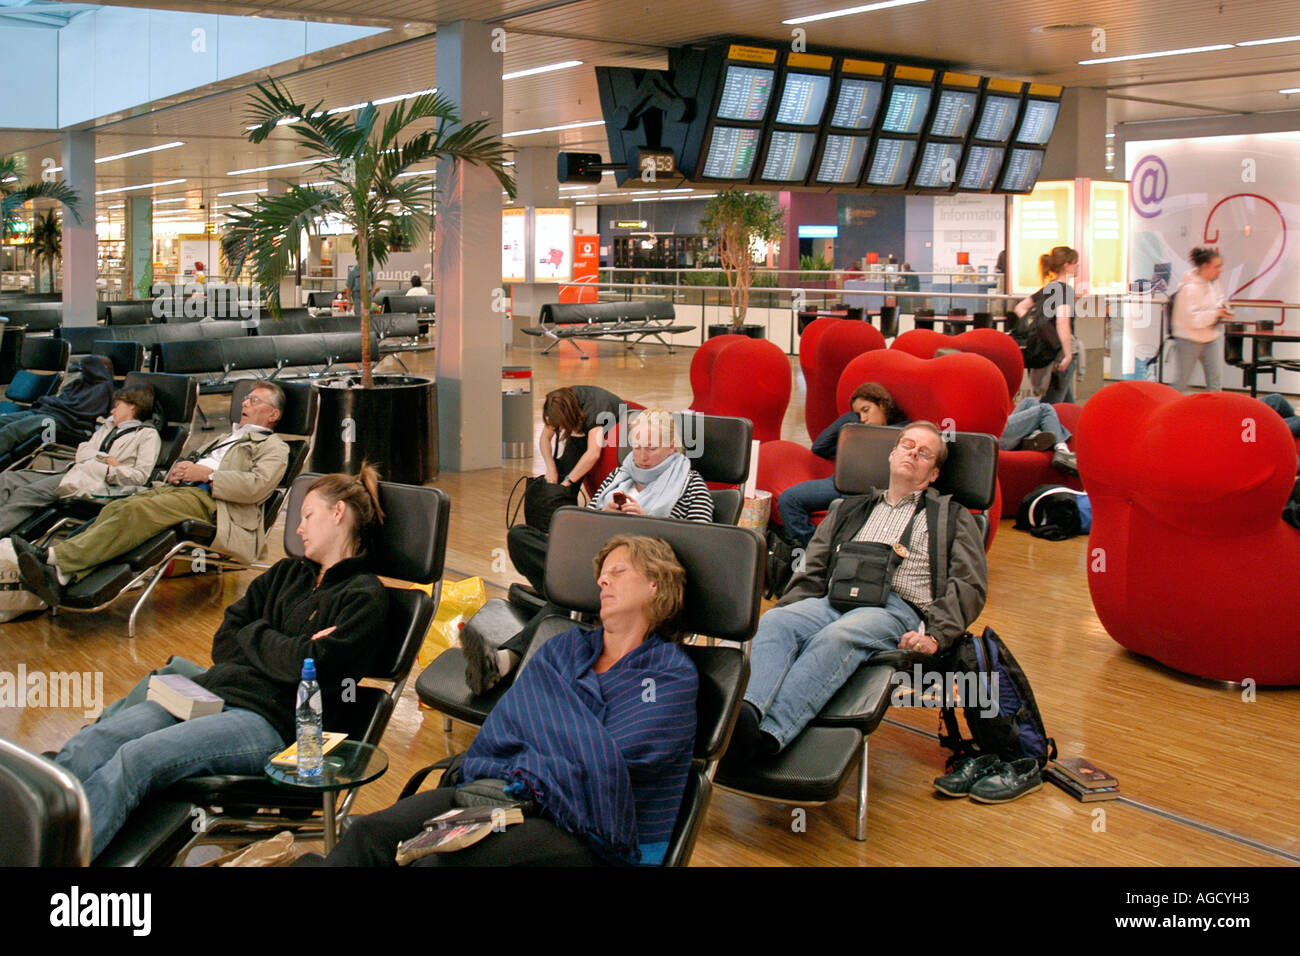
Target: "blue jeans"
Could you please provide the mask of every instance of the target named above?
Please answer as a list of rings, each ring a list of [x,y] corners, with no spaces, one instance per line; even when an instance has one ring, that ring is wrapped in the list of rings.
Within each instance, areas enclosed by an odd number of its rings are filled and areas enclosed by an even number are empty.
[[[97,855],[109,844],[128,817],[150,792],[188,777],[211,774],[260,775],[269,756],[285,746],[278,732],[261,716],[239,707],[181,722],[156,703],[147,701],[127,708],[82,730],[66,744],[54,760],[82,781],[90,806],[93,836],[92,857]]]
[[[1262,402],[1275,410],[1283,419],[1294,437],[1300,437],[1300,416],[1296,415],[1295,409],[1285,397],[1277,393],[1270,393],[1259,398]]]
[[[1037,431],[1047,431],[1054,435],[1058,444],[1069,441],[1071,433],[1063,426],[1053,405],[1028,396],[1019,403],[1008,418],[999,442],[999,447],[1003,450],[1015,450],[1025,438]]]
[[[875,651],[896,649],[902,636],[920,625],[921,619],[916,610],[891,591],[885,607],[858,608],[841,614],[832,608],[827,597],[809,598],[769,611],[761,618],[751,651],[751,672],[744,698],[762,714],[760,729],[775,737],[783,750],[806,726],[863,662],[867,661]]]
[[[815,529],[810,520],[810,514],[827,509],[833,501],[843,496],[835,487],[833,477],[802,482],[786,489],[778,498],[778,510],[783,528],[788,536],[806,546],[813,536]]]

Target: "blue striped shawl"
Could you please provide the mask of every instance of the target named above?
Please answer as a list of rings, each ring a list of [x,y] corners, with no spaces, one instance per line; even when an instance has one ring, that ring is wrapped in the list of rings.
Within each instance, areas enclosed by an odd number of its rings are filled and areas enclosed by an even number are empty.
[[[661,864],[677,818],[694,749],[698,679],[693,663],[681,648],[652,635],[602,675],[592,669],[603,648],[603,627],[588,632],[577,627],[546,642],[493,710],[466,755],[462,768],[464,782],[485,778],[504,778],[532,797],[564,829],[582,837],[612,862]]]

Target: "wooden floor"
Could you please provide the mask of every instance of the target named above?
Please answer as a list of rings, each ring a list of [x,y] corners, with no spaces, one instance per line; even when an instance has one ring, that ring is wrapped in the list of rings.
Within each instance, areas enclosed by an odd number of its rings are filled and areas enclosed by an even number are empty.
[[[1084,806],[1051,786],[1006,806],[990,806],[936,797],[930,782],[943,768],[936,740],[937,711],[896,708],[871,739],[869,832],[867,842],[853,841],[855,780],[831,805],[795,809],[716,791],[692,862],[696,865],[1231,865],[1300,863],[1299,689],[1261,690],[1254,702],[1243,701],[1240,688],[1189,678],[1127,652],[1105,635],[1090,604],[1085,571],[1086,538],[1062,542],[1038,541],[1003,522],[990,555],[990,599],[979,625],[990,624],[1007,641],[1030,677],[1049,731],[1065,755],[1085,754],[1120,778],[1122,802]],[[138,638],[125,639],[128,601],[97,615],[49,614],[0,626],[0,671],[102,671],[106,701],[115,699],[173,653],[206,663],[222,610],[242,593],[252,574],[190,576],[162,582],[141,618]],[[517,477],[541,466],[539,461],[522,461],[489,471],[442,475],[436,481],[453,499],[448,578],[482,574],[492,595],[517,578],[505,557],[505,498]],[[567,346],[551,357],[512,349],[506,363],[534,365],[537,414],[542,393],[559,384],[596,383],[642,404],[681,408],[690,402],[689,348],[669,357],[661,348],[645,348],[643,369],[634,354],[611,344],[585,363]],[[392,764],[387,775],[358,796],[358,811],[388,807],[411,772],[469,744],[474,730],[460,725],[444,737],[441,715],[419,709],[411,679],[384,739]],[[34,750],[56,749],[86,721],[78,710],[0,708],[0,734]],[[785,437],[808,444],[802,416],[803,385],[793,358],[796,391],[784,424]],[[434,357],[426,352],[411,369],[432,372]],[[271,561],[282,555],[280,530],[275,531]],[[220,410],[223,401],[205,398],[205,409]]]

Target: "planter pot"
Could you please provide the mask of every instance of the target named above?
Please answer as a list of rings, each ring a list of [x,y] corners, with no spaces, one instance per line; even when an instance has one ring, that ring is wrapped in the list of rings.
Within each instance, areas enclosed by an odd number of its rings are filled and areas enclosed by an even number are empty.
[[[726,324],[710,324],[707,328],[707,337],[712,338],[717,335],[732,334],[744,335],[756,339],[762,339],[766,337],[766,331],[764,326],[755,324],[744,324],[737,326]]]
[[[374,388],[361,389],[358,377],[315,383],[320,403],[310,470],[322,473],[341,472],[356,474],[364,460],[378,468],[384,481],[420,485],[435,477],[439,472],[436,383],[430,379],[400,375],[376,375]]]

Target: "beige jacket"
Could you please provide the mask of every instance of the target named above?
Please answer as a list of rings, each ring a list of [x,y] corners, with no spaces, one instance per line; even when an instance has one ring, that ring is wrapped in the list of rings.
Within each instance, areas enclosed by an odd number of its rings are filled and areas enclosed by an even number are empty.
[[[144,424],[138,424],[121,433],[107,454],[119,461],[118,465],[110,467],[100,454],[101,445],[115,427],[111,419],[76,449],[74,462],[59,483],[58,494],[60,498],[114,497],[132,494],[146,485],[160,453],[161,439],[156,429]]]

